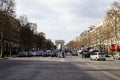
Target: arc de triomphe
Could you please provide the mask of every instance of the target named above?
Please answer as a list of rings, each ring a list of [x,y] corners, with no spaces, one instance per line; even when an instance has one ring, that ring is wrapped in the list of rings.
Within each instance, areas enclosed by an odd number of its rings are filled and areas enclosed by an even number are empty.
[[[55,42],[57,49],[62,49],[63,50],[64,49],[64,45],[65,41],[63,40],[55,40]],[[60,47],[59,48],[59,46],[60,46]]]

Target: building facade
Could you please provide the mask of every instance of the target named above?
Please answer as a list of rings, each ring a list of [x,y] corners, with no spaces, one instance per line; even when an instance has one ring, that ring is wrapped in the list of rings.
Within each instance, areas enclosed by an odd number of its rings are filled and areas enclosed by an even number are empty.
[[[107,15],[104,19],[103,22],[102,22],[98,25],[94,27],[90,27],[89,30],[85,31],[84,32],[80,34],[79,39],[77,37],[77,41],[79,41],[80,48],[82,45],[82,47],[84,46],[85,48],[89,47],[93,47],[95,49],[102,50],[106,50],[104,49],[108,50],[111,45],[112,44],[116,45],[120,45],[120,10],[113,10],[115,9],[108,11]]]

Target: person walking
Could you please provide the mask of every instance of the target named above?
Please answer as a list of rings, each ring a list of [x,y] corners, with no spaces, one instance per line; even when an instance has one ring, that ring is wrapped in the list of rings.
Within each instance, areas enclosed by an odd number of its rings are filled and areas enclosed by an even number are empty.
[[[63,50],[62,53],[62,57],[65,58],[65,54]]]

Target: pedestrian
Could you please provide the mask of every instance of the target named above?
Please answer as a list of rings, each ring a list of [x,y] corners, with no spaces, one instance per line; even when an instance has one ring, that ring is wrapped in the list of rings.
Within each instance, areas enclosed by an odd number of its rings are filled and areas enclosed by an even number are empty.
[[[58,55],[59,58],[61,58],[61,50],[59,50]]]
[[[62,57],[65,58],[65,54],[63,50],[62,53]]]

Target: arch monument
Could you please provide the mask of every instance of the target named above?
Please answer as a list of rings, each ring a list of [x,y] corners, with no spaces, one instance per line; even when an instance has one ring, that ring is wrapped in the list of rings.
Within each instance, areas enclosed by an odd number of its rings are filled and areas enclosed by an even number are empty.
[[[65,41],[63,40],[55,40],[55,44],[57,48],[58,49],[64,50],[62,49],[64,49],[64,45]]]

